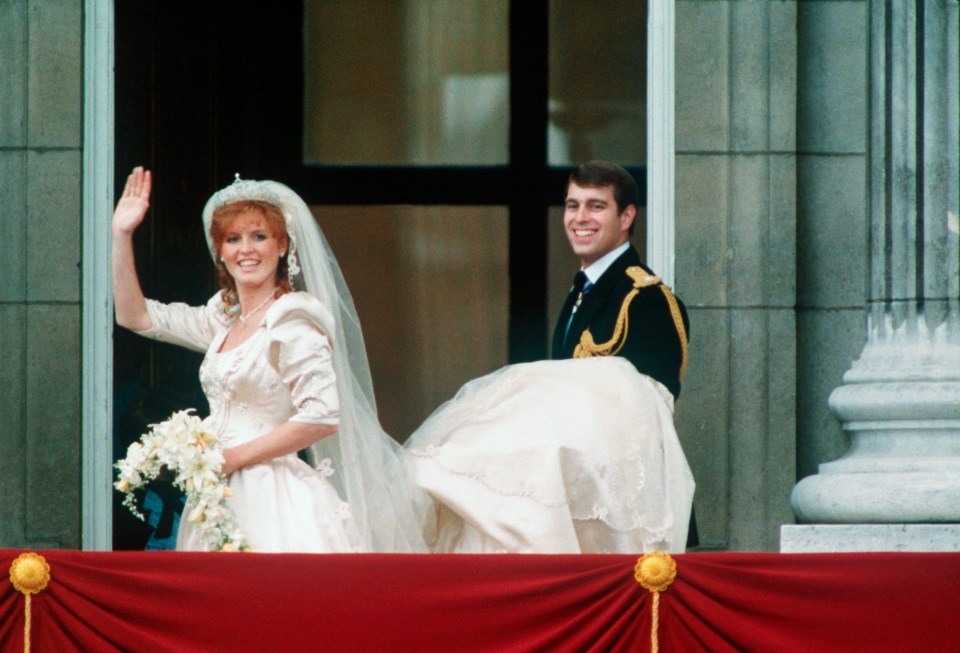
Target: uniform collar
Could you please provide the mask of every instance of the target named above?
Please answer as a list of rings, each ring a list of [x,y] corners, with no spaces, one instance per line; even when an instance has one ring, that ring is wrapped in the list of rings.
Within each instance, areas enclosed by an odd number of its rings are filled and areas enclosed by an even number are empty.
[[[589,282],[595,284],[617,258],[625,251],[629,248],[631,242],[627,241],[595,261],[585,268],[581,268],[586,275]]]

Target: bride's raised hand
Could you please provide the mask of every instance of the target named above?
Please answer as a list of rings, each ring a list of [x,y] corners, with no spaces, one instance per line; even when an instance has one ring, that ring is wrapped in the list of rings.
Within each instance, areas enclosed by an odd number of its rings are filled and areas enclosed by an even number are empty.
[[[150,170],[146,170],[141,166],[136,166],[128,176],[123,193],[116,206],[112,222],[112,227],[115,234],[131,234],[141,224],[148,210],[152,182]]]

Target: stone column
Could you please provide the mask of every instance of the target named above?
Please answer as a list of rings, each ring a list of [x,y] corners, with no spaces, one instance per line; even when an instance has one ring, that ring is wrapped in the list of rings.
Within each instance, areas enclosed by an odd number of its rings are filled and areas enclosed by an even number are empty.
[[[794,489],[790,501],[799,521],[806,523],[862,525],[842,532],[839,548],[882,549],[897,548],[960,549],[960,526],[944,527],[948,523],[960,523],[960,248],[958,244],[958,151],[958,0],[918,0],[914,2],[870,0],[870,65],[869,269],[866,345],[828,401],[850,439],[849,451],[838,460],[821,465],[818,474],[803,479]],[[816,550],[800,542],[804,527],[784,526],[782,550]],[[864,524],[898,524],[870,529]]]

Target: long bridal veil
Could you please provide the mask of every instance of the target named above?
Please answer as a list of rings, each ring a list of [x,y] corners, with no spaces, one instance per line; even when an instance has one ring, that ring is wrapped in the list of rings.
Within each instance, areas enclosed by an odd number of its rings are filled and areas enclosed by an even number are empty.
[[[340,402],[340,427],[336,436],[326,438],[311,447],[315,460],[331,459],[336,473],[329,479],[348,503],[360,531],[362,550],[377,552],[427,552],[423,531],[429,532],[434,512],[426,496],[414,484],[401,448],[380,426],[362,331],[351,294],[335,257],[307,205],[293,190],[278,182],[238,180],[211,197],[203,211],[205,232],[210,246],[209,226],[216,207],[245,198],[267,201],[281,207],[291,241],[289,253],[299,261],[298,267],[288,258],[295,289],[305,290],[318,299],[334,315],[327,334],[333,343],[333,360]]]

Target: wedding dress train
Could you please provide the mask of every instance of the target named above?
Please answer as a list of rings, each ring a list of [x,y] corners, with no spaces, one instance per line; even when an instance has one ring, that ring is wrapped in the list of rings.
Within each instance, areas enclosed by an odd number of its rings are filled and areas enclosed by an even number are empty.
[[[437,519],[436,532],[430,534],[435,552],[586,553],[669,551],[684,551],[695,483],[673,425],[673,396],[660,384],[639,372],[626,360],[615,356],[510,365],[466,384],[454,398],[442,406],[412,435],[405,448],[412,457],[417,484],[433,498]]]

